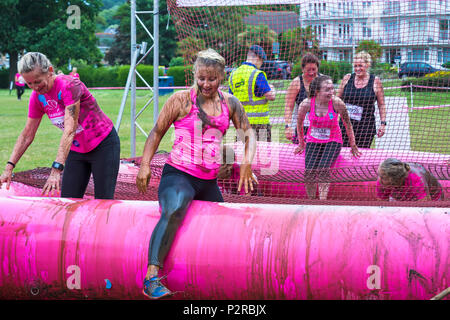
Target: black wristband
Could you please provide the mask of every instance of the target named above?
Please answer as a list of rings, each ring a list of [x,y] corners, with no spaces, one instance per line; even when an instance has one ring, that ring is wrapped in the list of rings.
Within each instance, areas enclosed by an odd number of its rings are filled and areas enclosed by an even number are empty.
[[[387,125],[387,122],[385,121],[380,121],[380,124],[383,125]]]
[[[287,123],[285,126],[285,130],[286,129],[290,127]]]
[[[64,165],[58,162],[54,161],[52,165],[52,169],[53,168],[57,170],[62,171],[64,170]]]
[[[7,164],[10,164],[13,168],[14,169],[15,168],[15,164],[12,162],[8,161]]]

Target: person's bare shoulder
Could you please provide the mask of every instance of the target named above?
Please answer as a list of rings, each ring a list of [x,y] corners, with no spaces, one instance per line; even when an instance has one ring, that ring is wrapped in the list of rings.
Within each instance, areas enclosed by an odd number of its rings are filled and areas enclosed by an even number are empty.
[[[179,108],[180,112],[184,113],[185,111],[186,113],[186,109],[189,109],[190,103],[190,91],[188,90],[181,90],[183,91],[178,91],[174,93],[171,97],[169,97],[166,103],[167,106],[171,108]]]

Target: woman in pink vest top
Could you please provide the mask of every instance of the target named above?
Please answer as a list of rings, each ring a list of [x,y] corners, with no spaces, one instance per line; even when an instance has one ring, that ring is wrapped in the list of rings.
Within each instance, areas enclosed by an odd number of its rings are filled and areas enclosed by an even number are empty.
[[[230,94],[219,91],[219,87],[224,78],[225,59],[213,50],[209,49],[199,52],[194,67],[194,86],[188,90],[177,91],[168,99],[159,116],[156,125],[151,131],[145,144],[140,168],[136,180],[137,187],[141,193],[145,193],[151,176],[150,163],[163,137],[173,123],[175,130],[175,142],[163,170],[158,191],[158,199],[161,210],[161,217],[152,233],[149,246],[148,271],[144,281],[144,294],[152,299],[158,299],[174,294],[161,283],[161,279],[158,274],[169,251],[176,233],[192,200],[223,202],[223,198],[216,181],[221,163],[221,142],[229,126],[230,118],[237,130],[243,130],[249,137],[245,142],[245,156],[240,168],[239,191],[243,185],[246,192],[253,189],[253,182],[257,183],[251,169],[251,162],[255,152],[256,144],[255,137],[240,101]]]
[[[356,145],[353,131],[349,116],[345,105],[339,97],[334,96],[334,87],[330,77],[322,75],[316,78],[311,82],[310,87],[309,98],[304,100],[299,107],[297,125],[299,145],[294,152],[299,154],[305,151],[305,185],[308,197],[309,199],[316,199],[317,186],[319,190],[319,199],[326,200],[329,188],[329,183],[317,183],[317,181],[329,180],[329,169],[336,160],[342,148],[342,134],[339,125],[339,116],[342,117],[349,138],[352,154],[358,158],[361,154]],[[305,117],[308,112],[310,124],[306,137],[306,143],[304,139],[303,124]]]

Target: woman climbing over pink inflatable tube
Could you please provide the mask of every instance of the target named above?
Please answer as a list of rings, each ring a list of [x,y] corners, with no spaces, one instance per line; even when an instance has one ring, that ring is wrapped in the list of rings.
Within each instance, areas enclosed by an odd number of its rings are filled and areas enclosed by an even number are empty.
[[[169,98],[159,116],[156,124],[150,133],[146,142],[139,171],[136,180],[137,189],[142,193],[146,193],[151,174],[150,164],[161,140],[171,125],[175,125],[175,142],[167,162],[164,166],[158,190],[158,198],[161,208],[161,217],[151,236],[148,253],[148,268],[144,283],[143,293],[151,299],[158,299],[174,294],[163,285],[158,274],[169,251],[178,228],[179,228],[192,201],[197,200],[223,202],[223,198],[217,183],[217,177],[220,165],[220,143],[232,120],[236,129],[251,133],[245,142],[245,157],[240,168],[239,191],[243,185],[246,192],[253,189],[254,176],[251,169],[254,150],[254,135],[241,104],[236,98],[219,90],[219,86],[224,78],[225,59],[213,50],[209,49],[199,52],[194,67],[194,85],[191,89],[178,92]]]

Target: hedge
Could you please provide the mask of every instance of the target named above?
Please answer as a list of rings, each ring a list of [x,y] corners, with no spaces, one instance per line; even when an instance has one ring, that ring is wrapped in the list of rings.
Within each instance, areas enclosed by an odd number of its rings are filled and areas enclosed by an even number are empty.
[[[167,74],[169,76],[173,76],[174,80],[174,86],[186,86],[186,85],[190,86],[192,84],[190,83],[186,83],[186,76],[190,74],[192,74],[192,66],[176,66],[174,67],[169,67]],[[192,79],[192,76],[188,77]]]
[[[129,65],[121,65],[123,66],[104,67],[82,66],[78,67],[78,71],[80,78],[87,87],[125,87],[130,67]],[[174,86],[186,86],[186,74],[192,73],[192,66],[177,66],[168,68],[167,76],[174,76]],[[139,65],[137,68],[138,73],[142,76],[149,85],[153,87],[153,66],[145,65]],[[9,69],[0,69],[0,88],[9,88]],[[139,88],[146,86],[139,76],[136,76],[136,84]],[[159,74],[161,77],[164,73],[164,67],[159,67]]]
[[[9,69],[2,68],[1,70],[0,68],[0,88],[7,89],[9,89]]]
[[[435,77],[424,77],[412,79],[402,80],[402,86],[409,86],[406,88],[402,88],[402,91],[410,91],[410,84],[420,86],[433,87],[450,88],[450,77],[448,74],[447,76]],[[450,90],[439,89],[421,88],[413,87],[413,92],[426,91],[428,92],[433,91],[443,92],[447,92]]]

